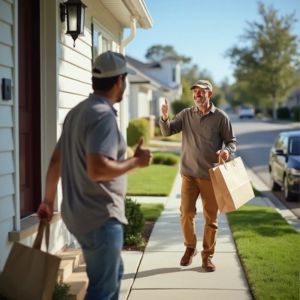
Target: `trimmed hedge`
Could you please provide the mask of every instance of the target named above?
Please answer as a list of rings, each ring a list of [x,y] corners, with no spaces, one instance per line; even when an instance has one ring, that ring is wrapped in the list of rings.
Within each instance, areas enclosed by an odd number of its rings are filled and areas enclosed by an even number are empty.
[[[281,107],[277,109],[277,118],[282,120],[286,120],[290,119],[290,112],[288,108],[286,107]]]
[[[293,121],[299,122],[300,120],[300,107],[294,107],[291,109],[291,113]]]
[[[145,119],[132,119],[134,120],[130,120],[129,125],[127,129],[127,143],[130,147],[135,145],[138,144],[140,137],[144,136],[144,144],[148,144],[150,136],[150,128],[149,121]]]
[[[173,165],[175,165],[179,162],[179,158],[177,155],[170,153],[166,153],[156,152],[158,153],[153,153],[153,157],[152,162],[154,164]]]

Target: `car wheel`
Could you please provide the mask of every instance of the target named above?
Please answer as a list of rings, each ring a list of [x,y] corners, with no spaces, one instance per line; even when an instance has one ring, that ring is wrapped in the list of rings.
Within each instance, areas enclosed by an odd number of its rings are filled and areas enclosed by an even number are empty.
[[[281,190],[281,186],[275,182],[273,178],[271,176],[271,187],[272,191],[280,191]]]
[[[293,200],[293,194],[289,191],[289,187],[287,177],[286,175],[284,178],[284,188],[283,186],[284,192],[284,196],[286,201],[290,201]]]

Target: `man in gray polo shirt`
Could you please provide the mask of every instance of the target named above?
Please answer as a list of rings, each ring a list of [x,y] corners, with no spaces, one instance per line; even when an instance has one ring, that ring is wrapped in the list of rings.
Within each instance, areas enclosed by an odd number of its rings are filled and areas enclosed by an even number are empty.
[[[205,223],[203,241],[203,249],[201,253],[202,259],[202,267],[205,271],[210,272],[215,271],[215,266],[211,260],[215,251],[217,227],[218,229],[217,218],[218,209],[208,171],[221,158],[226,161],[231,154],[236,151],[236,139],[232,129],[231,123],[226,113],[214,106],[210,99],[213,92],[212,84],[206,80],[198,80],[191,88],[195,105],[196,106],[182,110],[171,122],[168,117],[169,107],[166,99],[161,109],[162,116],[160,120],[160,127],[163,135],[168,136],[182,131],[181,173],[182,177],[180,216],[181,224],[186,250],[180,262],[181,266],[187,266],[191,264],[193,257],[197,252],[196,248],[197,240],[195,229],[196,203],[199,193],[201,196]]]
[[[117,113],[113,105],[121,101],[126,85],[125,77],[128,72],[124,56],[118,53],[108,51],[97,57],[93,65],[92,81],[94,93],[76,106],[69,112],[65,119],[61,136],[52,155],[47,174],[45,196],[38,210],[39,217],[49,222],[53,215],[53,208],[57,185],[60,175],[62,179],[63,200],[61,207],[62,218],[70,232],[78,239],[83,251],[89,283],[85,300],[118,299],[120,284],[123,273],[123,266],[121,258],[121,252],[123,245],[123,224],[128,223],[125,215],[124,202],[127,186],[126,172],[137,167],[145,167],[149,165],[151,160],[151,154],[149,150],[142,149],[143,138],[139,143],[132,158],[125,159],[126,144],[119,130],[116,118]]]

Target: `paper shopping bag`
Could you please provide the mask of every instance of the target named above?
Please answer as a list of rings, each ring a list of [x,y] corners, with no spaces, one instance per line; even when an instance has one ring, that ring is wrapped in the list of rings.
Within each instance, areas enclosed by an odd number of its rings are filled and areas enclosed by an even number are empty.
[[[250,200],[255,197],[251,184],[251,183],[241,157],[238,157],[230,161],[222,163],[217,166],[213,168],[209,169],[209,172],[212,183],[215,196],[220,212],[224,213],[229,212],[236,210],[244,204]]]
[[[55,285],[57,281],[58,271],[61,258],[40,250],[44,231],[46,230],[46,240],[47,250],[48,252],[49,238],[49,225],[41,221],[39,227],[38,233],[32,248],[19,243],[14,243],[6,262],[2,273],[0,277],[0,295],[7,297],[8,299],[19,300],[51,300]]]

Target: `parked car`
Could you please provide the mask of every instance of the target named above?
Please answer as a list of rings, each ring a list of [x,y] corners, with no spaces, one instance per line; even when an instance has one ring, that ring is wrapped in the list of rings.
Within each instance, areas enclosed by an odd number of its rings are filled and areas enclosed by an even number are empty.
[[[238,115],[240,119],[247,118],[254,118],[255,114],[254,108],[247,106],[241,106],[238,110]]]
[[[300,191],[300,131],[290,131],[286,132],[281,132],[277,137],[274,142],[273,146],[271,148],[269,158],[269,169],[271,180],[272,190],[282,190],[283,188],[285,199],[288,201],[297,198],[299,199]]]

